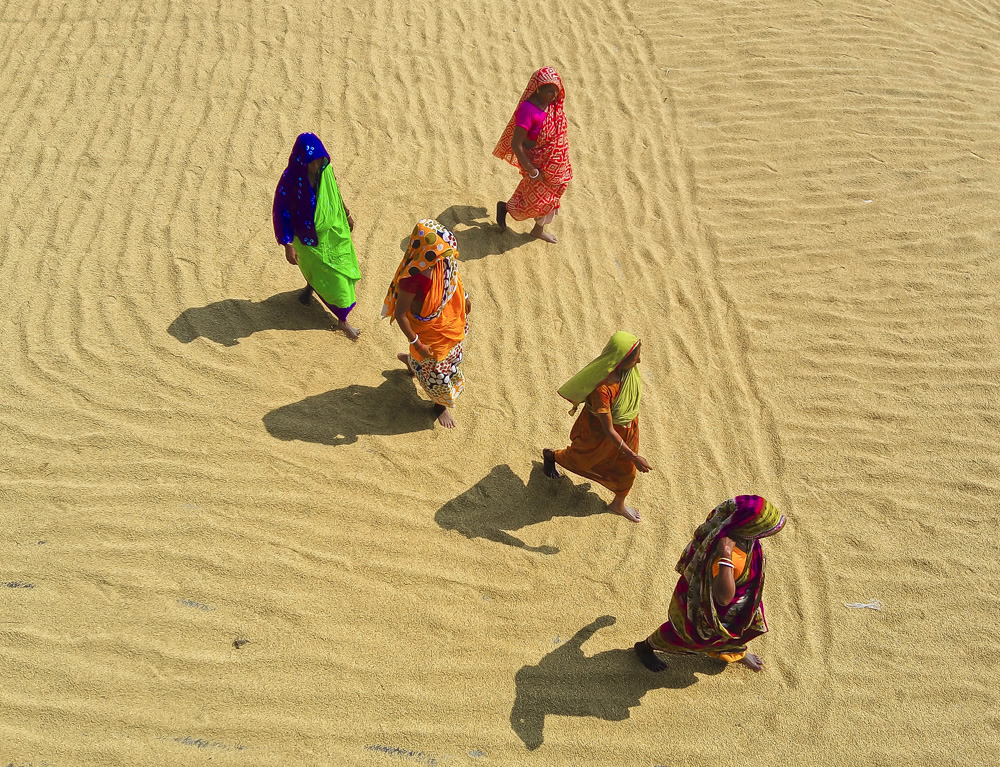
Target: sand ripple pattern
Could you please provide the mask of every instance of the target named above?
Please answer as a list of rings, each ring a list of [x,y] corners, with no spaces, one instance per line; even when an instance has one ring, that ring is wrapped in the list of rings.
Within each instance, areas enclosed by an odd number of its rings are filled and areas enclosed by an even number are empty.
[[[983,3],[678,3],[575,0],[520,4],[375,1],[359,3],[0,1],[0,269],[3,275],[0,476],[0,764],[663,764],[731,762],[734,748],[762,763],[810,763],[820,742],[828,764],[885,764],[909,748],[915,763],[966,764],[997,746],[980,713],[996,703],[978,671],[997,643],[969,620],[1000,585],[1000,571],[977,550],[998,481],[997,366],[997,8]],[[679,549],[715,502],[748,490],[771,497],[794,521],[772,544],[764,676],[682,659],[658,679],[639,671],[626,648],[664,619]],[[434,429],[425,401],[395,366],[402,336],[376,315],[412,223],[430,214],[456,231],[473,306],[459,431]],[[656,466],[633,493],[647,521],[635,527],[602,512],[608,494],[577,479],[545,480],[538,451],[564,444],[572,421],[554,390],[622,327],[644,338],[642,451]],[[360,345],[333,333],[326,313],[295,301],[302,277],[284,262],[270,232],[270,195],[297,132],[321,135],[358,224]],[[575,177],[555,225],[558,247],[529,241],[521,224],[502,237],[492,225],[493,204],[511,194],[517,174],[489,155],[531,70],[551,63],[565,79]],[[741,726],[722,742],[704,724],[737,709]],[[842,604],[880,599],[881,613],[843,609]]]

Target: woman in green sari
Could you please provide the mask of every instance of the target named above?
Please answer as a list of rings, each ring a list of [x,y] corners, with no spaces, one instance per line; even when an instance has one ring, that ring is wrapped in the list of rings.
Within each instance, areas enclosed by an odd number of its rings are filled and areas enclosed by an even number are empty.
[[[355,284],[361,277],[356,254],[350,234],[354,227],[354,220],[342,199],[327,151],[318,137],[311,133],[302,133],[297,138],[287,166],[275,191],[272,213],[275,236],[279,244],[283,245],[288,262],[299,267],[308,284],[300,296],[301,303],[308,303],[314,290],[338,320],[337,328],[355,341],[361,332],[347,323],[347,316],[356,304]]]
[[[640,361],[641,343],[635,335],[620,331],[614,334],[600,355],[559,389],[558,393],[574,405],[571,414],[585,401],[586,405],[570,432],[571,446],[561,450],[543,449],[544,471],[548,477],[560,477],[557,464],[578,475],[594,480],[615,493],[610,510],[634,522],[641,521],[638,511],[626,505],[625,500],[634,482],[637,471],[648,472],[652,467],[638,452],[639,433],[638,414],[641,395],[641,381],[637,368]]]

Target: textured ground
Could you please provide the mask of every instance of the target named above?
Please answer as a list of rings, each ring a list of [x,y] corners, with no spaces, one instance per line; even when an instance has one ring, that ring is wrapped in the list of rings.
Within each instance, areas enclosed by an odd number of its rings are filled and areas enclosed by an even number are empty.
[[[998,270],[1000,179],[1000,12],[995,3],[967,1],[525,2],[205,3],[0,1],[0,359],[0,765],[94,765],[851,765],[988,763],[1000,748],[998,693],[985,672],[999,655],[1000,572],[992,543],[1000,469]],[[768,543],[768,635],[755,644],[769,666],[763,674],[681,658],[659,678],[640,669],[626,649],[665,618],[679,551],[714,504],[741,491],[766,495],[790,517],[786,531]],[[432,214],[456,231],[473,308],[459,430],[434,429],[421,396],[396,368],[403,337],[377,316],[404,239],[417,219]],[[572,420],[554,391],[620,328],[643,337],[642,451],[656,469],[636,482],[641,526],[602,512],[610,494],[579,479],[545,480],[539,450],[564,445]],[[322,136],[354,216],[361,269],[356,346],[332,331],[328,314],[293,300],[301,279],[272,241],[270,197],[297,132]],[[492,207],[514,189],[516,172],[489,155],[532,70],[548,63],[564,75],[575,174],[549,246],[492,226]],[[882,611],[844,607],[879,599]]]

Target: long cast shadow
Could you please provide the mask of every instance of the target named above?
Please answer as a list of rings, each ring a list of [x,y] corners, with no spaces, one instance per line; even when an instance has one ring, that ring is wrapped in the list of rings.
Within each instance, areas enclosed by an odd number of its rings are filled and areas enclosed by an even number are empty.
[[[509,228],[502,234],[493,219],[494,214],[482,207],[464,205],[452,205],[435,218],[455,234],[458,241],[461,261],[477,260],[490,255],[499,255],[536,240],[525,233],[518,233]],[[406,238],[399,245],[404,252],[410,238]]]
[[[236,346],[240,339],[248,337],[257,332],[268,330],[296,330],[333,329],[335,321],[314,297],[307,306],[298,301],[299,290],[276,294],[260,302],[243,299],[226,299],[203,306],[186,309],[168,326],[168,333],[183,343],[189,343],[201,336],[225,346]]]
[[[360,435],[394,435],[432,429],[435,416],[427,404],[417,396],[412,379],[401,368],[382,372],[386,380],[377,387],[354,384],[344,388],[330,391],[275,409],[263,417],[264,426],[271,435],[283,440],[298,440],[336,446],[355,443]]]
[[[554,480],[544,476],[542,462],[535,462],[526,485],[507,465],[497,466],[473,487],[450,501],[435,513],[435,521],[445,530],[454,530],[469,538],[481,538],[539,553],[556,554],[560,549],[550,546],[530,546],[509,532],[561,516],[581,517],[607,512],[607,505],[594,493],[589,490],[590,484],[576,485],[566,477]]]
[[[591,717],[612,721],[619,721],[629,718],[631,708],[640,705],[642,697],[651,690],[666,688],[684,688],[698,682],[697,673],[714,675],[722,671],[726,664],[703,656],[671,655],[669,669],[659,673],[650,672],[643,667],[631,648],[610,650],[588,657],[583,654],[582,644],[600,629],[615,624],[614,616],[603,616],[582,628],[569,640],[541,659],[538,665],[522,667],[515,676],[516,696],[510,717],[511,726],[529,750],[534,750],[543,744],[544,718],[549,715]]]

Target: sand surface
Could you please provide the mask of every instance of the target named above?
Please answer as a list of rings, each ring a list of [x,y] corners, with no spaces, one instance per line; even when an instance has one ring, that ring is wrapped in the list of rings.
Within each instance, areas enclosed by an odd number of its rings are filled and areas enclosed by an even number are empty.
[[[0,4],[0,359],[0,765],[102,765],[986,765],[1000,750],[997,668],[1000,574],[994,537],[1000,466],[998,271],[1000,236],[1000,12],[995,2],[555,0],[551,2],[125,2],[14,0]],[[660,677],[643,672],[626,649],[665,619],[679,550],[714,504],[741,491],[766,495],[790,517],[788,528],[770,543],[765,603],[772,632],[753,645],[769,665],[763,674],[682,658]],[[386,286],[414,221],[431,214],[455,229],[474,306],[458,430],[433,429],[425,400],[396,368],[402,335],[377,318]],[[553,391],[623,328],[643,337],[642,451],[656,471],[638,479],[633,496],[647,521],[637,526],[603,512],[609,493],[575,477],[552,483],[540,475],[539,449],[565,445],[572,420]],[[330,316],[293,300],[303,280],[272,241],[270,198],[297,132],[321,135],[358,223],[360,344],[331,331]],[[550,246],[492,227],[492,207],[513,190],[516,172],[489,155],[532,70],[548,63],[564,76],[574,173]],[[844,607],[879,599],[882,611]]]

